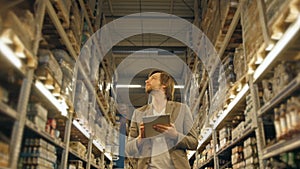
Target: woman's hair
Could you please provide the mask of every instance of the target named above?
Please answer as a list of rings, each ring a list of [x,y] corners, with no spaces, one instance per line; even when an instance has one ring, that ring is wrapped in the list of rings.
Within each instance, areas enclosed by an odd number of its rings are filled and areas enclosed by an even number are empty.
[[[160,70],[155,70],[150,73],[148,77],[149,77],[154,74],[156,73],[160,73],[160,80],[161,84],[166,86],[165,89],[165,91],[166,97],[168,101],[172,101],[174,98],[174,87],[175,83],[173,78],[172,77],[172,76],[165,72]]]

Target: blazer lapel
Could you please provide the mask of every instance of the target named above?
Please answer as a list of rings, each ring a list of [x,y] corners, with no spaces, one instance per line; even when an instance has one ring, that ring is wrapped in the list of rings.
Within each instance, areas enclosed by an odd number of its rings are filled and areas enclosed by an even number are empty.
[[[177,115],[176,117],[176,113],[174,113],[175,107],[174,103],[170,101],[168,101],[166,107],[165,113],[168,114],[170,114],[170,119],[171,123],[174,123],[176,119]]]

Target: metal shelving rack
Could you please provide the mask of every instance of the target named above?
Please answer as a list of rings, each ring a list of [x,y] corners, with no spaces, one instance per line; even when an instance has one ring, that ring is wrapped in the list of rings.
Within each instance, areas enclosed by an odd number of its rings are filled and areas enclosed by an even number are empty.
[[[112,154],[105,152],[105,145],[98,146],[98,144],[94,143],[95,139],[93,135],[83,138],[87,140],[87,156],[85,157],[80,156],[69,147],[71,135],[71,131],[76,130],[81,133],[84,130],[82,126],[75,126],[73,123],[74,109],[72,105],[67,105],[70,106],[69,110],[57,106],[58,101],[54,96],[49,98],[50,97],[43,93],[48,89],[41,89],[43,84],[35,79],[34,71],[36,67],[31,65],[29,66],[24,65],[20,68],[16,68],[13,64],[7,66],[14,69],[22,79],[18,101],[16,108],[14,108],[1,101],[0,104],[0,115],[10,118],[13,123],[12,129],[10,146],[11,148],[9,160],[9,169],[16,169],[18,164],[23,139],[25,133],[30,133],[39,137],[42,138],[62,151],[60,162],[60,168],[68,168],[68,161],[71,155],[80,160],[84,161],[86,168],[105,168],[105,160],[111,164],[107,167],[112,167]],[[70,56],[76,61],[78,57],[66,32],[62,22],[52,1],[48,0],[42,1],[35,1],[34,18],[38,28],[36,34],[36,38],[32,44],[32,55],[37,56],[38,51],[45,17],[48,17],[53,24],[56,30],[58,35]],[[26,117],[28,103],[32,94],[40,100],[47,110],[51,110],[51,115],[63,119],[65,123],[63,140],[54,138],[44,131],[40,129]],[[85,2],[83,0],[79,0],[79,7],[84,13],[84,18],[88,26],[89,33],[93,33],[100,28],[101,9],[102,1],[99,0],[95,17],[98,17],[98,21],[93,26],[87,11]],[[100,110],[108,121],[110,120],[107,114],[108,110],[104,109],[102,101],[94,93],[94,105],[99,106]],[[91,157],[92,152],[96,152],[100,153],[101,163],[99,166],[92,162]],[[21,3],[28,3],[30,2],[17,2],[7,3],[7,6],[1,6],[1,11],[5,12]],[[88,83],[90,90],[95,91],[92,85]],[[3,57],[3,49],[1,46],[1,61]],[[85,72],[81,68],[74,71],[80,71],[84,74]],[[0,32],[2,29],[2,24],[0,21]],[[89,78],[85,77],[87,82],[89,82]]]
[[[299,91],[299,74],[276,94],[272,99],[267,102],[262,106],[260,105],[258,89],[258,85],[271,71],[280,61],[285,59],[285,55],[294,54],[299,55],[299,40],[300,34],[299,30],[300,22],[299,23],[300,18],[299,13],[294,21],[288,27],[284,32],[281,38],[277,41],[272,39],[270,33],[267,22],[265,1],[257,0],[259,15],[259,19],[262,30],[264,42],[264,49],[267,53],[263,60],[253,73],[247,74],[247,82],[243,89],[238,92],[236,96],[222,112],[218,118],[211,125],[212,131],[201,137],[196,155],[190,152],[188,157],[190,158],[194,155],[197,156],[212,139],[216,147],[217,141],[212,136],[216,137],[216,132],[232,119],[237,108],[244,104],[246,94],[249,94],[253,101],[253,106],[255,113],[252,120],[251,127],[244,131],[242,135],[234,140],[231,140],[228,144],[217,151],[214,151],[214,156],[208,159],[200,165],[196,165],[196,168],[204,168],[208,166],[208,163],[216,169],[232,165],[230,161],[222,166],[219,165],[219,160],[223,154],[231,155],[231,150],[234,146],[239,145],[249,137],[256,137],[259,163],[259,168],[262,169],[266,167],[266,160],[286,152],[292,151],[300,148],[299,139],[299,134],[296,135],[289,139],[280,141],[270,146],[267,147],[264,133],[266,132],[263,126],[263,117],[270,112],[270,110],[277,106],[298,91]],[[229,41],[234,31],[241,16],[244,15],[240,5],[246,1],[244,0],[240,1],[240,2],[223,42],[218,53],[222,54],[230,43]],[[300,3],[295,1],[289,1],[289,3]],[[206,87],[201,89],[205,91]],[[201,97],[197,103],[199,104]],[[217,150],[215,146],[213,150]]]

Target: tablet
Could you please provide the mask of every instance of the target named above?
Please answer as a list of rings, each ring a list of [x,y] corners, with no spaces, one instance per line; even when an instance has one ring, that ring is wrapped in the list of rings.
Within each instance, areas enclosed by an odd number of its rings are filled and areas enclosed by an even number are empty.
[[[153,125],[159,124],[170,125],[170,115],[161,115],[157,116],[149,116],[143,117],[144,129],[145,138],[157,136],[157,135],[161,134],[161,133],[157,131],[154,128],[153,130]]]

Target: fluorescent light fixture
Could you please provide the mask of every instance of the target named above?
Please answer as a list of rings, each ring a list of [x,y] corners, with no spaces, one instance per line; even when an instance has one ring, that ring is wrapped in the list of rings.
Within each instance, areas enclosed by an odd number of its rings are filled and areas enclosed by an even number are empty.
[[[184,85],[175,85],[174,88],[177,89],[184,89]]]
[[[81,126],[77,120],[73,120],[73,122],[74,126],[78,129],[88,138],[90,138],[90,134],[82,127],[84,126]]]
[[[219,125],[222,120],[223,122],[223,120],[236,105],[248,91],[249,90],[249,86],[247,83],[242,89],[236,96],[233,100],[228,106],[227,109],[225,109],[221,115],[214,124],[213,128],[216,129],[218,125]]]
[[[274,61],[279,55],[289,44],[289,42],[296,36],[300,29],[300,17],[297,17],[297,19],[287,30],[282,37],[276,44],[274,47],[269,53],[264,60],[256,70],[254,73],[253,77],[255,82],[263,73]]]
[[[93,140],[93,143],[102,153],[104,149],[104,146],[100,145],[102,144],[97,141],[99,140]]]
[[[22,65],[22,62],[21,61],[12,50],[12,49],[3,42],[1,38],[0,40],[0,50],[3,55],[18,69],[21,69]]]
[[[65,106],[60,103],[52,94],[41,82],[37,80],[35,83],[35,85],[40,92],[57,108],[61,113],[63,116],[67,116],[67,114],[68,114],[66,109]]]
[[[142,85],[127,85],[123,84],[125,85],[121,84],[118,84],[117,86],[116,84],[116,88],[142,88]]]

